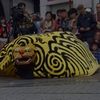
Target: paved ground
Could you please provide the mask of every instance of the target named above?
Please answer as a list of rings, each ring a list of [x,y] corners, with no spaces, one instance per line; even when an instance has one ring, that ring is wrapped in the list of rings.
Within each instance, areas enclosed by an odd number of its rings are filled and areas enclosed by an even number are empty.
[[[76,77],[72,78],[54,79],[42,79],[26,80],[11,78],[0,78],[0,100],[100,100],[100,70],[98,70],[98,71],[95,75],[88,77]]]

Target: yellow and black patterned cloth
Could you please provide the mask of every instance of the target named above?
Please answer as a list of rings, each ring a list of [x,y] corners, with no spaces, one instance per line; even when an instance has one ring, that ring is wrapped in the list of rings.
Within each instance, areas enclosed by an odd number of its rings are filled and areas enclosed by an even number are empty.
[[[36,56],[36,59],[34,61],[36,66],[32,65],[34,70],[33,69],[33,73],[34,77],[45,77],[60,78],[64,77],[81,76],[86,76],[93,75],[97,70],[100,66],[95,58],[89,50],[84,44],[84,43],[77,39],[75,35],[74,37],[74,34],[69,32],[65,33],[57,32],[53,32],[55,33],[50,33],[34,35],[30,35],[22,36],[18,38],[14,41],[3,48],[0,52],[0,76],[9,76],[16,75],[17,69],[15,66],[15,59],[18,57],[23,55],[24,54],[28,56],[32,56],[32,55]],[[20,52],[20,50],[22,51],[23,49],[23,52]],[[25,63],[21,63],[23,64],[27,63],[25,61]],[[17,64],[21,64],[19,63],[17,62]],[[27,67],[29,67],[28,64],[27,65]],[[30,61],[29,59],[28,61]],[[30,48],[32,49],[29,49]]]

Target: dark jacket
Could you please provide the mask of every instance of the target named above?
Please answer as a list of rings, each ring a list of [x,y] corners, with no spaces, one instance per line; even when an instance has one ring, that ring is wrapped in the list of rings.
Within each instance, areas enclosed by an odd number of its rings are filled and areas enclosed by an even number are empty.
[[[63,19],[59,21],[59,27],[63,27],[64,29],[64,31],[71,31],[69,26],[70,20],[71,19],[65,20]]]
[[[84,16],[80,15],[79,16],[77,22],[77,24],[80,34],[84,35],[82,36],[88,38],[89,37],[93,37],[94,33],[94,30],[97,24],[96,20],[95,20],[93,15],[90,13],[86,12],[86,14]],[[88,27],[90,27],[90,31],[80,31],[80,29],[81,27],[85,29]]]

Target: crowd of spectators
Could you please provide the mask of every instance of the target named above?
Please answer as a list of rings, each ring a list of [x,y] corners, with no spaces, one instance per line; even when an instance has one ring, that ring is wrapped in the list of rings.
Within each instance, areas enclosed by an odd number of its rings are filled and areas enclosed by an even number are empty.
[[[23,18],[20,20],[18,20],[18,27],[17,31],[20,32],[17,34],[15,34],[16,32],[12,34],[13,27],[10,26],[10,25],[3,16],[0,16],[0,49],[5,45],[6,45],[11,42],[16,38],[18,37],[18,34],[22,35],[31,34],[43,34],[47,32],[61,31],[59,32],[69,31],[76,35],[78,39],[79,39],[90,49],[93,54],[97,59],[100,64],[100,3],[97,3],[96,7],[96,11],[97,11],[94,15],[90,8],[84,8],[84,5],[80,4],[77,8],[72,8],[68,11],[65,9],[61,9],[57,10],[57,17],[56,19],[56,15],[51,12],[52,11],[47,11],[44,19],[41,17],[40,13],[33,13],[29,14],[26,10],[26,6],[25,3],[20,3],[19,2],[18,7],[23,9],[23,12],[20,13],[23,14]]]

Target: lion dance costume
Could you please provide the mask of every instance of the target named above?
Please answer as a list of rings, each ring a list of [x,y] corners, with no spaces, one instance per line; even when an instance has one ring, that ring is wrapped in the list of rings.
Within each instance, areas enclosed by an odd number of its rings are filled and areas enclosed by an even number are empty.
[[[97,61],[87,47],[79,40],[73,34],[69,32],[65,33],[57,32],[53,32],[55,33],[50,33],[34,35],[28,35],[22,36],[16,39],[11,43],[4,47],[0,52],[0,76],[18,76],[22,78],[28,79],[40,77],[60,78],[64,77],[81,76],[88,76],[94,74],[99,67],[100,67]]]

